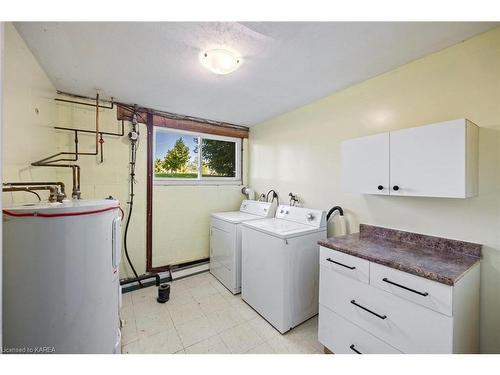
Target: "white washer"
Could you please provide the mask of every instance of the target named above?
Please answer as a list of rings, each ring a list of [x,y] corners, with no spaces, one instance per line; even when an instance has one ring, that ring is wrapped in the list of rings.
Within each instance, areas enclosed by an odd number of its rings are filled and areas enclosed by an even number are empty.
[[[227,288],[234,294],[241,293],[241,223],[245,222],[274,216],[274,210],[272,203],[249,200],[244,200],[241,205],[239,211],[214,213],[211,215],[210,238],[210,272]]]
[[[318,240],[326,238],[326,211],[280,205],[277,210],[276,217],[242,223],[242,298],[280,332],[284,333],[317,314],[318,310],[319,258],[319,249]]]

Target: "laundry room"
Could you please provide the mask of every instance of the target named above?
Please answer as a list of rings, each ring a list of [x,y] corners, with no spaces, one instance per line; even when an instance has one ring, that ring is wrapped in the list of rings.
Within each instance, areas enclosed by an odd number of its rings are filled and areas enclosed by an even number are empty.
[[[263,365],[290,360],[319,361],[327,366],[344,358],[351,365],[360,353],[382,362],[388,353],[413,363],[412,354],[447,354],[446,369],[464,354],[472,361],[500,354],[500,113],[500,13],[487,18],[435,18],[324,19],[319,15],[304,19],[276,17],[259,21],[259,17],[185,17],[161,20],[104,17],[83,19],[7,17],[1,23],[2,230],[0,362],[11,354],[114,354],[113,358],[179,362],[235,358]]]

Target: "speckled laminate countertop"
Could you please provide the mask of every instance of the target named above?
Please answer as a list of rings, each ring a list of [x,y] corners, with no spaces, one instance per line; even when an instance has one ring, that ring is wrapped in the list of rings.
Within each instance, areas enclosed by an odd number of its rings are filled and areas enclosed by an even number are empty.
[[[393,268],[448,285],[454,285],[461,277],[467,271],[481,259],[481,245],[462,241],[454,240],[362,224],[359,233],[330,238],[317,242],[322,246]]]

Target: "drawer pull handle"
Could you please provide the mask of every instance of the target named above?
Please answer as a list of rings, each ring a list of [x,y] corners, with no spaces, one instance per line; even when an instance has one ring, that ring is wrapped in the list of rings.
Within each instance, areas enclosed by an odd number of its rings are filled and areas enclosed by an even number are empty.
[[[353,270],[357,267],[352,266],[349,266],[333,260],[330,258],[325,259],[330,262],[341,266],[347,268],[351,270]]]
[[[374,315],[381,319],[385,319],[388,317],[385,315],[381,315],[376,313],[361,305],[357,303],[356,302],[355,300],[351,300],[351,304],[352,304]]]
[[[422,296],[427,296],[430,294],[427,292],[421,292],[410,288],[394,282],[386,278],[384,278],[381,280],[390,284],[398,287],[412,292]]]
[[[362,354],[361,352],[356,349],[354,344],[351,344],[349,348],[353,351],[358,354]]]

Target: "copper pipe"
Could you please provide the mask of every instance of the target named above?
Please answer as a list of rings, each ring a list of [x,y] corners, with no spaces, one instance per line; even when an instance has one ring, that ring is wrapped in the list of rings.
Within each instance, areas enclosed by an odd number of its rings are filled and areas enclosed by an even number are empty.
[[[80,182],[80,169],[79,165],[73,164],[56,164],[44,163],[42,164],[32,163],[33,166],[48,167],[54,167],[71,168],[72,170],[73,187],[72,188],[72,198],[75,199],[81,199]]]
[[[30,190],[26,188],[3,188],[3,192],[17,192],[22,191],[34,194],[35,195],[36,195],[39,200],[40,203],[42,199],[41,199],[40,195],[37,192]]]
[[[89,133],[94,134],[95,132],[96,131],[83,129],[75,128],[63,127],[55,126],[54,129],[61,130],[75,131],[76,132]],[[124,120],[121,120],[121,132],[117,133],[100,131],[101,136],[102,135],[119,136],[124,136],[125,132],[124,131]],[[101,106],[100,106],[100,108],[105,108]]]
[[[57,94],[85,100],[95,100],[95,98],[69,93],[61,91],[57,91]],[[68,100],[65,99],[55,98],[55,101],[58,101],[73,104],[89,106],[93,107],[97,106],[95,104],[83,102]],[[101,105],[100,107],[102,108],[109,109],[114,109],[114,99],[115,98],[111,97],[111,100],[102,99],[99,101],[104,102],[112,104],[109,106],[105,106]]]
[[[65,188],[65,184],[62,182],[7,182],[2,184],[5,187],[27,186],[51,186],[56,185],[54,186],[59,186],[63,199],[66,198]]]
[[[32,163],[31,166],[57,167],[72,168],[73,185],[72,194],[72,199],[81,199],[80,182],[80,166],[75,164],[54,164],[61,162],[73,162],[78,160],[79,155],[99,155],[99,145],[102,151],[102,142],[100,145],[99,138],[103,136],[99,131],[99,110],[100,106],[99,99],[99,93],[97,93],[95,98],[96,102],[95,106],[96,108],[96,119],[95,138],[96,136],[95,152],[91,153],[86,152],[82,153],[78,151],[78,130],[72,129],[75,133],[75,137],[74,141],[75,145],[75,152],[60,152]],[[74,158],[65,158],[53,159],[62,155],[74,155]],[[102,154],[101,156],[101,163],[102,161]]]
[[[96,152],[95,150],[96,155],[98,155],[99,147],[99,93],[96,93],[96,118],[95,123],[96,121],[95,140],[96,141],[95,148]]]
[[[37,190],[48,190],[50,191],[49,198],[49,202],[56,202],[60,200],[59,198],[58,191],[57,187],[51,185],[31,186],[27,185],[29,186],[21,187],[3,187],[3,192],[7,192],[12,191],[12,192],[21,191],[29,192]]]

